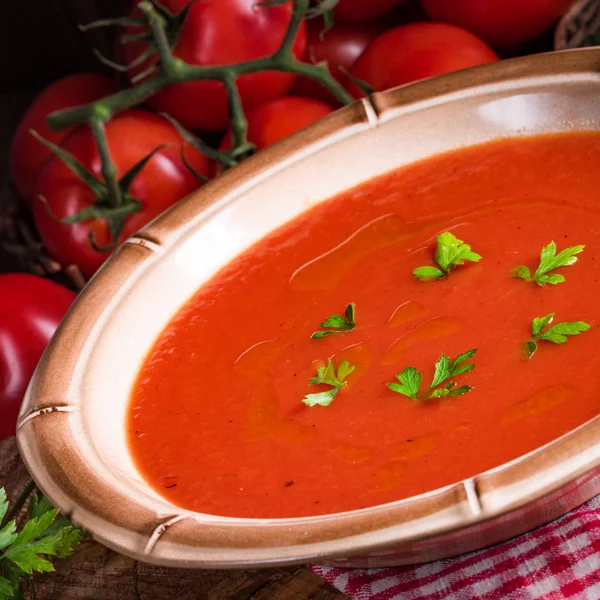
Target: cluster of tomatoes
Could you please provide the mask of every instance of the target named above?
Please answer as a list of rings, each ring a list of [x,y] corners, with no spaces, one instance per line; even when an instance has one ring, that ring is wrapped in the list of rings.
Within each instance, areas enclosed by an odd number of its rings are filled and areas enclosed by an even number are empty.
[[[333,76],[357,98],[363,93],[353,81],[362,80],[378,91],[413,81],[497,60],[496,51],[519,46],[546,31],[564,12],[572,0],[340,0],[334,9],[334,26],[325,32],[320,18],[301,25],[292,48],[295,56],[315,65],[326,60]],[[110,254],[97,249],[112,240],[106,220],[93,218],[68,224],[60,221],[96,203],[95,192],[74,171],[30,134],[30,128],[71,154],[90,173],[102,181],[100,158],[89,126],[71,127],[55,133],[45,124],[48,113],[91,102],[118,91],[114,80],[97,74],[76,74],[53,83],[36,98],[17,129],[11,149],[11,178],[18,192],[31,209],[38,232],[49,254],[64,266],[77,265],[85,277],[90,278]],[[229,148],[227,97],[223,85],[214,81],[189,81],[169,87],[149,99],[146,107],[129,109],[113,117],[106,125],[107,141],[119,178],[157,147],[163,145],[134,179],[128,192],[140,203],[141,211],[128,215],[119,242],[202,184],[188,167],[209,178],[220,171],[208,158],[185,142],[172,124],[159,113],[167,113],[192,132],[223,132],[221,149]],[[0,276],[3,309],[0,314],[0,439],[13,434],[17,412],[30,377],[50,337],[73,300],[75,294],[51,282],[29,275],[18,274]],[[291,4],[258,8],[256,0],[208,0],[192,4],[172,52],[190,65],[219,65],[242,62],[270,55],[278,49],[290,21]],[[334,98],[316,82],[287,73],[269,71],[239,77],[238,86],[249,124],[248,137],[258,151],[327,115],[338,106]],[[148,47],[131,39],[117,45],[117,58],[139,65],[130,71],[131,78],[141,73],[156,57],[136,61]],[[161,0],[161,4],[174,16],[181,12],[190,0]],[[96,248],[89,241],[92,232]]]

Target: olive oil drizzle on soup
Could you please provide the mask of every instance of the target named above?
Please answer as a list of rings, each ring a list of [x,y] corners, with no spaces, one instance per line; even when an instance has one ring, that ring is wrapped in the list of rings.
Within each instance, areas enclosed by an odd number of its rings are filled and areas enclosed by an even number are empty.
[[[133,390],[127,425],[130,448],[139,471],[159,494],[181,507],[205,513],[238,517],[298,517],[352,510],[397,500],[447,485],[509,461],[556,438],[600,413],[600,329],[598,325],[600,282],[600,207],[598,200],[600,134],[572,133],[501,141],[443,154],[377,178],[317,206],[255,244],[207,282],[172,320],[149,353]],[[423,373],[424,385],[431,381],[434,363],[442,353],[452,357],[475,347],[474,370],[456,379],[459,385],[467,383],[474,389],[462,395],[416,402],[385,387],[404,367],[413,366]],[[447,230],[468,243],[483,259],[462,265],[440,281],[421,282],[412,275],[413,268],[432,264],[437,235]],[[587,246],[576,264],[559,270],[566,282],[543,287],[510,276],[517,264],[537,268],[540,250],[553,240],[559,249],[580,244]],[[541,343],[533,358],[524,361],[520,346],[531,337],[531,320],[553,312],[557,321],[586,321],[592,328],[564,344]],[[327,389],[308,382],[330,357],[337,366],[343,359],[357,367],[330,405],[309,407],[301,402],[307,394]],[[352,302],[356,305],[356,329],[311,340],[320,323]]]

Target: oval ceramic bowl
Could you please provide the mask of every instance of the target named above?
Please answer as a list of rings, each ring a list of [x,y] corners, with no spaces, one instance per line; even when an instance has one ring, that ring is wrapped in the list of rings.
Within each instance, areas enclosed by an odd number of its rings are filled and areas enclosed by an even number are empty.
[[[18,425],[18,440],[23,458],[40,487],[53,503],[105,545],[144,561],[173,566],[234,568],[309,562],[347,566],[388,566],[432,560],[472,550],[510,537],[559,516],[600,491],[600,417],[540,449],[482,475],[419,496],[371,508],[320,517],[269,520],[226,518],[191,512],[170,504],[150,489],[135,468],[127,448],[124,423],[129,394],[142,361],[163,328],[198,287],[235,256],[275,228],[335,194],[392,169],[447,150],[505,137],[581,129],[600,129],[600,49],[588,49],[506,61],[377,94],[334,113],[313,126],[254,157],[193,194],[125,243],[82,292],[45,354],[30,386]]]

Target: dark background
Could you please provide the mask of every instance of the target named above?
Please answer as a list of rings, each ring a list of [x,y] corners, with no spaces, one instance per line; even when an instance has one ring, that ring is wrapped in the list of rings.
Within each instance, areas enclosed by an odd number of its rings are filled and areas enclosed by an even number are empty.
[[[107,55],[111,55],[112,35],[107,29],[81,33],[76,25],[88,23],[97,19],[123,14],[130,4],[129,0],[0,0],[0,17],[0,174],[6,174],[8,149],[12,132],[34,94],[49,83],[69,73],[85,71],[103,71],[102,67],[92,51],[95,46]]]
[[[114,16],[127,12],[130,0],[2,0],[0,10],[0,93],[12,92],[17,89],[38,88],[70,72],[98,69],[98,62],[90,51],[95,45],[107,55],[111,55],[109,38],[104,30],[82,33],[78,31],[77,24],[85,24],[100,18]]]
[[[126,13],[132,0],[0,0],[0,219],[5,218],[7,205],[15,201],[8,182],[8,159],[11,137],[21,117],[36,93],[52,82],[69,73],[88,71],[112,73],[100,63],[93,53],[94,47],[111,57],[114,44],[114,30],[104,29],[84,33],[79,31],[78,25]],[[27,270],[26,264],[15,259],[13,254],[0,246],[0,272]],[[28,215],[22,212],[22,218],[27,219]],[[7,237],[2,230],[2,237]]]

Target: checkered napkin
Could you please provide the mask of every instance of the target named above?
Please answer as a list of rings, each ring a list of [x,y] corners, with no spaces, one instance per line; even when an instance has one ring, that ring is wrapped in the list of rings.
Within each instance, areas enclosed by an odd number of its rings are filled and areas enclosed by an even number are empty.
[[[453,558],[416,566],[379,569],[346,569],[330,567],[313,567],[314,571],[353,600],[472,600],[525,600],[600,599],[600,495],[559,519],[522,536],[483,550]]]

